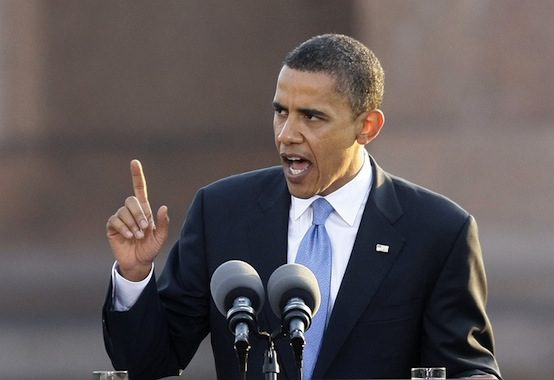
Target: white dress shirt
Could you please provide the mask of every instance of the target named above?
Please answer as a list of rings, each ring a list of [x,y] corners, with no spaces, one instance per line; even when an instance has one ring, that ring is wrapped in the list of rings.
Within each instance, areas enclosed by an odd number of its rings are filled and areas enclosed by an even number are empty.
[[[112,268],[112,297],[114,304],[113,306],[115,311],[127,311],[132,307],[152,277],[154,270],[154,265],[153,263],[149,274],[144,280],[137,282],[130,281],[124,278],[118,271],[118,265],[116,261]]]
[[[360,171],[351,181],[332,193],[324,197],[334,209],[324,224],[330,239],[332,251],[332,267],[330,293],[329,312],[333,308],[343,277],[347,267],[369,193],[372,181],[372,173],[371,166],[367,152],[363,149],[364,157],[364,163]],[[307,199],[303,199],[292,196],[291,208],[289,214],[288,246],[287,263],[294,263],[301,240],[312,224],[312,209],[309,205],[322,196],[317,195]]]
[[[362,153],[364,157],[364,163],[358,174],[349,182],[324,198],[333,206],[334,210],[327,219],[325,225],[330,238],[332,250],[332,267],[329,310],[332,310],[335,301],[349,260],[365,206],[367,202],[372,181],[372,172],[368,154],[365,148]],[[289,215],[287,262],[294,263],[300,242],[312,223],[312,210],[310,206],[313,201],[321,196],[317,195],[308,199],[302,199],[291,196],[292,200]],[[114,308],[117,311],[126,311],[132,307],[153,275],[153,266],[147,278],[139,282],[134,282],[127,280],[119,274],[116,262],[112,269],[112,276]]]

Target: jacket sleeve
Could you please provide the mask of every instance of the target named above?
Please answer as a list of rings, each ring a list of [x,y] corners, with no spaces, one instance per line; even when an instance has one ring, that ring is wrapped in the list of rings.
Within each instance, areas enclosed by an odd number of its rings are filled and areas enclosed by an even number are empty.
[[[190,208],[179,239],[170,252],[163,271],[158,281],[153,277],[135,304],[130,310],[123,312],[114,311],[112,307],[111,284],[103,310],[103,325],[105,346],[115,368],[129,371],[131,380],[152,379],[178,375],[180,369],[186,367],[194,355],[199,345],[209,332],[209,306],[210,302],[209,281],[205,265],[202,211],[202,196],[197,194]]]
[[[112,310],[113,301],[111,294],[111,284],[103,311],[103,327],[105,347],[114,367],[119,370],[128,370],[131,379],[155,379],[177,374],[179,369],[176,358],[172,352],[167,325],[157,292],[155,279],[153,277],[135,304],[130,310],[122,312]]]
[[[445,261],[440,274],[428,299],[423,320],[423,329],[421,363],[425,366],[446,366],[448,377],[466,377],[482,374],[492,374],[500,379],[500,373],[494,355],[494,341],[491,325],[485,310],[487,295],[486,279],[476,222],[472,216],[468,216],[466,222],[459,232]]]

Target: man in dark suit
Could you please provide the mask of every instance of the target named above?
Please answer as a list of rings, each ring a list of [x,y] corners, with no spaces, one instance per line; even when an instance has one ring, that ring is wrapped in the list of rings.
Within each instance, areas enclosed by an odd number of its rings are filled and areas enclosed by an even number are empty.
[[[385,121],[379,108],[382,101],[384,77],[380,63],[370,50],[352,38],[340,35],[321,35],[308,40],[288,54],[279,75],[273,104],[275,141],[282,165],[223,179],[197,191],[179,238],[158,281],[153,274],[153,262],[167,237],[167,207],[161,206],[154,221],[141,164],[135,160],[130,163],[135,193],[107,222],[107,234],[116,262],[103,314],[105,345],[115,367],[129,370],[132,379],[150,379],[173,375],[189,363],[202,339],[210,332],[218,379],[240,379],[232,333],[210,297],[209,280],[217,267],[232,258],[248,262],[257,270],[265,286],[272,272],[283,263],[295,262],[301,241],[312,222],[312,201],[324,197],[333,209],[324,224],[330,240],[332,265],[325,332],[313,371],[313,379],[409,378],[411,367],[446,366],[449,377],[470,377],[501,378],[494,355],[492,329],[485,310],[486,281],[475,221],[471,215],[446,198],[384,172],[363,148],[377,136]],[[276,341],[282,379],[296,379],[295,362],[287,340]],[[252,339],[248,378],[260,379],[266,341]],[[261,331],[277,331],[281,322],[266,306],[256,321]]]

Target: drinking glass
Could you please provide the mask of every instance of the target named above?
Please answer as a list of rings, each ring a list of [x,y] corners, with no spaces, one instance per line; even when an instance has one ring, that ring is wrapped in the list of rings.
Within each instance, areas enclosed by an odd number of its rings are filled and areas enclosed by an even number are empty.
[[[128,372],[126,371],[93,371],[93,375],[92,379],[95,380],[128,380]]]
[[[428,367],[424,368],[411,368],[411,380],[446,380],[446,367]]]

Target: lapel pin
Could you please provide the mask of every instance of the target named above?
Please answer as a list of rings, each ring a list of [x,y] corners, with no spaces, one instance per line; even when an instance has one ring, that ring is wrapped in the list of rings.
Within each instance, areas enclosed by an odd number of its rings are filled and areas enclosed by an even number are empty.
[[[381,244],[377,244],[376,247],[376,252],[388,253],[389,251],[389,246],[387,245]]]

